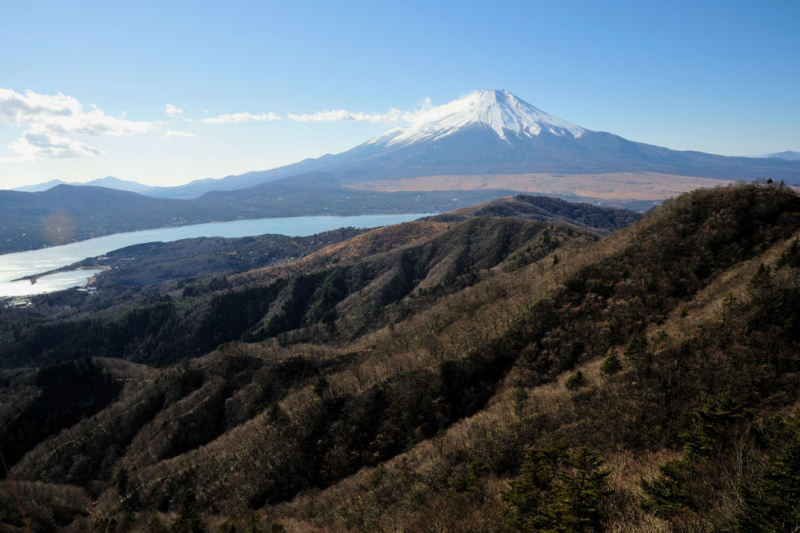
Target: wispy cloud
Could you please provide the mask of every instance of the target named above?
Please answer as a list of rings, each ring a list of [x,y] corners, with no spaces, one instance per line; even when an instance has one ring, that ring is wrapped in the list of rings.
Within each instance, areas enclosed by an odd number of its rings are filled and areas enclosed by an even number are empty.
[[[378,123],[414,122],[423,114],[428,112],[432,107],[429,99],[424,102],[422,106],[413,111],[402,111],[396,108],[392,108],[383,113],[371,113],[352,111],[341,109],[320,111],[313,113],[299,114],[287,113],[288,118],[295,122],[324,122],[347,121]]]
[[[0,89],[0,123],[9,123],[26,130],[19,139],[7,146],[19,156],[0,158],[0,162],[10,162],[48,158],[62,158],[92,156],[100,155],[100,151],[90,145],[61,135],[85,134],[97,136],[102,135],[115,136],[140,134],[148,132],[156,128],[159,123],[148,121],[133,121],[126,119],[124,113],[118,117],[107,114],[93,105],[87,111],[76,98],[60,93],[53,95],[39,94],[27,89],[23,94],[10,89]]]
[[[269,122],[281,120],[281,117],[271,112],[263,114],[255,114],[244,112],[241,113],[223,114],[216,116],[202,119],[200,122],[214,124],[222,124],[241,123],[265,121]]]
[[[422,106],[412,111],[403,111],[396,108],[392,108],[385,112],[379,113],[372,113],[342,109],[327,110],[310,113],[286,113],[286,117],[291,121],[301,123],[346,121],[355,122],[382,123],[413,122],[423,114],[428,112],[431,108],[430,100],[426,100]],[[247,112],[223,114],[212,117],[200,119],[200,122],[211,124],[229,124],[262,121],[281,121],[282,117],[274,113],[255,114]]]
[[[184,111],[180,108],[179,108],[172,104],[168,103],[169,104],[166,104],[165,110],[166,114],[170,116],[171,117],[176,117],[180,116],[183,112]]]
[[[44,132],[38,133],[27,131],[20,138],[9,145],[10,149],[20,155],[22,159],[56,159],[102,155],[98,149],[87,144]]]
[[[373,123],[386,122],[390,123],[399,121],[403,117],[404,113],[397,109],[392,109],[385,113],[373,113],[355,112],[342,109],[336,110],[329,110],[306,114],[299,114],[287,113],[288,118],[295,122],[322,122],[345,121],[369,122]]]
[[[164,137],[167,138],[184,138],[195,137],[196,135],[190,132],[177,130],[170,130],[165,132]]]

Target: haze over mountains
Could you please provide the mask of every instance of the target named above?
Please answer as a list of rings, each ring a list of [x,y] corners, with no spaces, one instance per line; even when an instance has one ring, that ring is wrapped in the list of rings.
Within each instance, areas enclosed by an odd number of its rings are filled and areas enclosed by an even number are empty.
[[[789,161],[800,161],[800,152],[794,151],[785,151],[781,152],[774,153],[766,154],[762,157],[781,159]]]
[[[13,190],[23,192],[41,192],[49,190],[59,185],[87,186],[102,187],[117,190],[140,193],[144,193],[152,187],[130,180],[125,180],[110,176],[96,179],[87,182],[78,183],[76,182],[68,182],[58,179],[51,180],[47,182],[38,184],[14,188]]]
[[[620,199],[620,194],[603,194],[594,182],[619,180],[630,186],[639,186],[626,199],[646,199],[661,198],[699,186],[717,183],[690,178],[708,178],[728,180],[776,179],[800,185],[800,164],[774,159],[720,156],[694,151],[678,151],[628,140],[611,133],[590,130],[548,114],[505,90],[480,90],[441,106],[433,107],[423,112],[408,126],[395,128],[346,152],[303,161],[276,169],[248,173],[216,180],[198,180],[183,186],[151,189],[147,194],[160,197],[193,198],[210,191],[236,190],[283,179],[298,183],[319,178],[302,176],[308,173],[324,173],[327,183],[349,188],[379,190],[444,190],[505,189],[523,192],[554,193],[565,197],[565,191],[549,182],[550,175],[579,175],[584,193],[575,195],[590,198]],[[454,175],[461,177],[444,182],[439,177]]]
[[[429,108],[419,113],[408,126],[394,128],[346,152],[303,161],[271,170],[250,172],[218,179],[200,179],[177,187],[153,187],[109,177],[84,184],[137,192],[156,197],[192,199],[212,191],[236,190],[288,178],[301,183],[310,179],[303,174],[322,172],[329,183],[347,187],[387,190],[392,187],[410,191],[410,183],[398,184],[399,179],[416,178],[415,183],[425,190],[425,181],[431,177],[445,175],[490,176],[500,175],[520,190],[520,183],[506,176],[510,174],[537,174],[597,175],[607,179],[607,174],[628,173],[668,174],[661,179],[680,183],[682,177],[746,180],[757,178],[783,180],[791,184],[800,184],[800,165],[794,163],[800,156],[799,152],[780,152],[759,158],[722,156],[693,151],[678,151],[628,140],[608,132],[593,131],[546,113],[506,90],[479,90],[443,105]],[[41,185],[16,189],[30,191],[64,182],[56,181]],[[465,189],[489,187],[475,185],[474,181],[462,180]],[[537,176],[529,176],[528,190],[537,187]],[[447,189],[456,189],[454,181]]]
[[[179,187],[150,187],[109,177],[86,184],[125,190],[127,195],[107,202],[110,192],[93,187],[60,185],[58,189],[35,193],[0,191],[0,204],[6,207],[0,218],[4,230],[0,236],[13,250],[41,246],[42,242],[26,242],[45,212],[64,212],[76,222],[76,239],[111,232],[109,228],[142,229],[164,225],[249,218],[322,214],[362,214],[445,211],[505,196],[515,192],[545,194],[561,198],[642,209],[684,191],[742,180],[770,179],[800,186],[800,163],[784,156],[764,158],[730,157],[691,151],[679,151],[631,141],[610,133],[590,130],[548,114],[505,90],[481,90],[444,105],[420,110],[408,126],[395,128],[345,152],[307,160],[271,170],[251,172],[226,178],[197,180]],[[101,227],[89,221],[103,220]]]

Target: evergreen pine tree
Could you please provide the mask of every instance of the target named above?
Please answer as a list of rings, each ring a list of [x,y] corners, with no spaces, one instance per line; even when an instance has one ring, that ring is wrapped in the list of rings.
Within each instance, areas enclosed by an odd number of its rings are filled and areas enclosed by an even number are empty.
[[[617,355],[616,351],[614,351],[605,359],[600,368],[601,372],[606,375],[613,375],[617,373],[622,369],[622,365]]]

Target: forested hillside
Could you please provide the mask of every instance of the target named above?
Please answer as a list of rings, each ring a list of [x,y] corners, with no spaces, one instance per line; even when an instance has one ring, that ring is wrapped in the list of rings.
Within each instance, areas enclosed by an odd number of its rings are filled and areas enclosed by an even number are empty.
[[[335,187],[326,182],[326,174],[302,176],[306,181],[298,185],[270,184],[232,191],[210,192],[192,200],[182,199],[154,198],[135,193],[98,187],[60,185],[46,191],[33,193],[0,190],[0,254],[57,245],[117,233],[222,221],[276,217],[425,213],[433,213],[486,201],[512,193],[504,190],[470,191],[437,191],[428,193],[360,191]]]
[[[28,516],[37,531],[790,531],[800,520],[800,197],[782,185],[741,185],[689,193],[668,201],[627,228],[623,218],[556,204],[561,221],[526,219],[535,210],[524,197],[431,220],[367,232],[320,249],[296,261],[202,277],[163,280],[96,308],[41,299],[38,315],[3,311],[0,383],[0,443]],[[0,487],[0,529],[23,531],[23,521],[8,483]]]

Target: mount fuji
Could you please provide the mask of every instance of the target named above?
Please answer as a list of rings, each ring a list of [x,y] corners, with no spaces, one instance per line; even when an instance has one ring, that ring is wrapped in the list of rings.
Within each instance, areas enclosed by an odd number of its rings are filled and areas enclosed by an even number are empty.
[[[465,97],[441,106],[423,110],[408,127],[393,129],[367,143],[381,146],[406,145],[422,142],[436,141],[470,127],[478,126],[491,129],[500,139],[508,141],[508,136],[533,138],[544,132],[558,136],[570,136],[577,139],[587,130],[548,114],[519,99],[508,91],[490,90],[475,91]]]
[[[702,186],[711,186],[733,180],[772,179],[800,185],[800,163],[778,159],[721,156],[693,151],[678,151],[628,140],[612,133],[593,131],[546,113],[506,90],[480,90],[441,106],[429,107],[413,114],[408,126],[394,128],[346,152],[303,161],[276,169],[231,176],[218,180],[200,180],[180,187],[149,190],[146,194],[174,198],[193,198],[210,191],[230,191],[280,181],[282,186],[329,187],[390,192],[495,189],[553,194],[571,198],[653,200]]]

